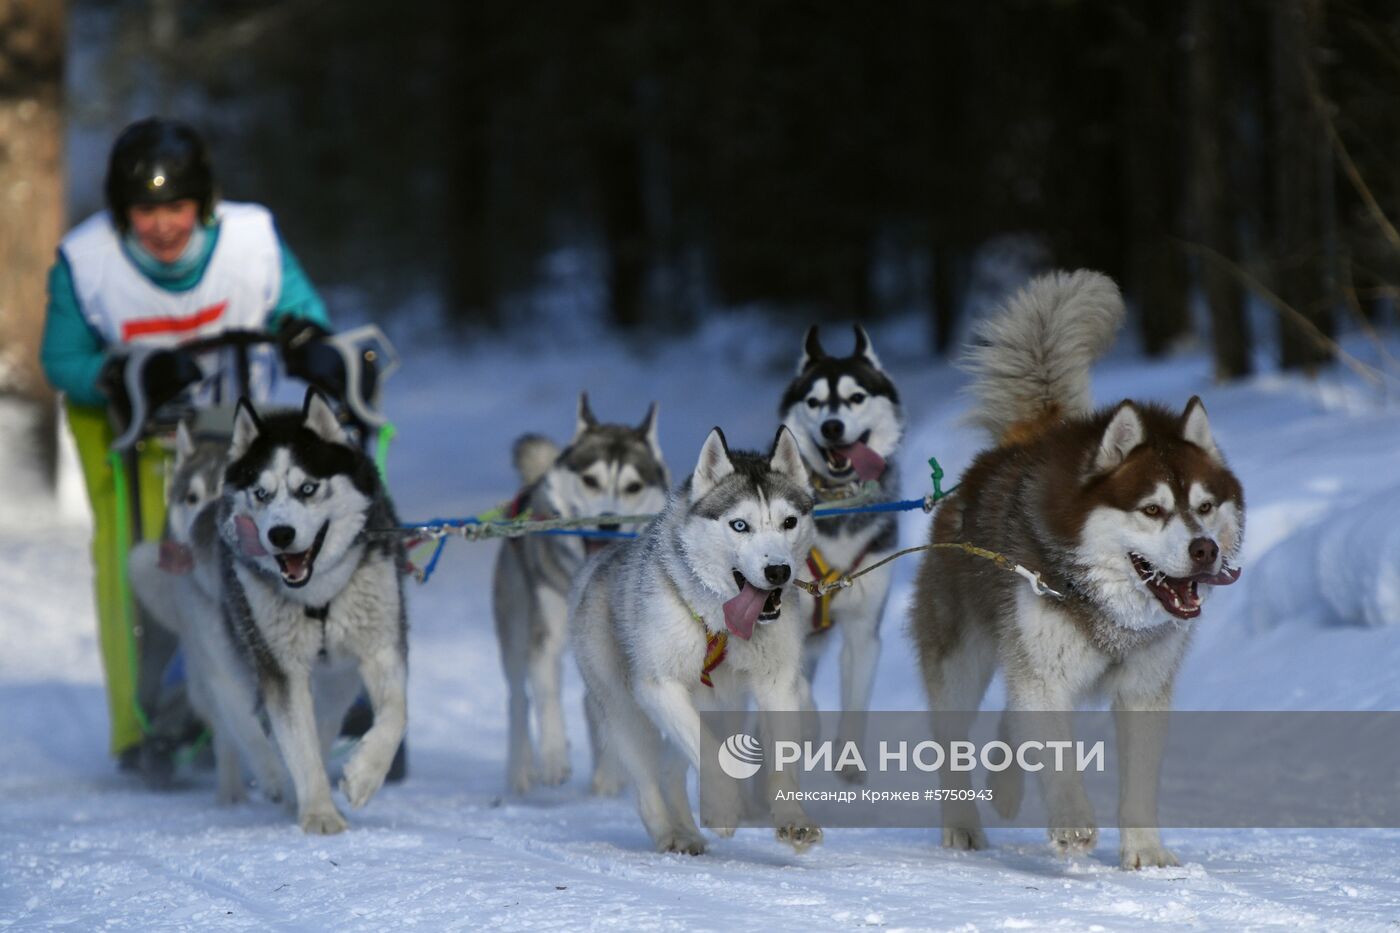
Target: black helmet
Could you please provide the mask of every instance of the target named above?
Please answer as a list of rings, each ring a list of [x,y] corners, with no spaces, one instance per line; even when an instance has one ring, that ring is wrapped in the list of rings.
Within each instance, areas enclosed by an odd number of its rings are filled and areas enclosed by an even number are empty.
[[[207,222],[213,218],[214,181],[206,149],[201,137],[186,123],[152,117],[132,124],[122,131],[112,148],[105,184],[106,199],[115,224],[124,231],[128,224],[128,210],[132,205],[162,203],[188,198],[198,201],[201,218]]]

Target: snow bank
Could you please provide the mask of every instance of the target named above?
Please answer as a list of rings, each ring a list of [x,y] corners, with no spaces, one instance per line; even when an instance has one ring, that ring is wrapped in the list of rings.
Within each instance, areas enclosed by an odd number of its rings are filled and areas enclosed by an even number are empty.
[[[1262,631],[1292,620],[1325,626],[1400,627],[1400,486],[1385,489],[1297,531],[1272,548],[1252,567],[1250,621],[1254,631]]]

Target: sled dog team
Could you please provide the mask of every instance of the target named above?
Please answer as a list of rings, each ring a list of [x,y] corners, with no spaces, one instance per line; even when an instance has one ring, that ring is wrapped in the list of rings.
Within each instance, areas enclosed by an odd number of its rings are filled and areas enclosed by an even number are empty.
[[[509,539],[501,546],[493,580],[494,613],[509,693],[508,787],[515,794],[571,776],[560,691],[564,650],[571,644],[584,680],[595,793],[614,794],[630,783],[644,826],[658,850],[700,854],[706,847],[687,796],[687,774],[701,766],[702,709],[811,710],[811,677],[829,642],[840,632],[841,740],[859,741],[880,651],[879,626],[892,581],[888,565],[823,598],[799,595],[795,580],[829,580],[877,563],[896,549],[896,523],[890,513],[863,513],[815,522],[813,509],[877,484],[881,499],[898,499],[897,455],[904,424],[899,395],[861,327],[850,356],[829,356],[813,327],[779,408],[781,426],[765,454],[731,449],[718,426],[706,437],[692,471],[674,488],[659,448],[654,404],[638,427],[600,423],[582,396],[574,438],[562,449],[536,434],[520,438],[513,454],[523,485],[509,512],[521,518],[600,517],[599,532],[617,531],[607,516],[659,513],[631,540],[541,535]],[[1102,274],[1081,271],[1037,277],[979,326],[965,362],[973,377],[974,418],[993,438],[934,514],[931,542],[975,544],[1035,570],[1064,600],[1039,599],[1019,578],[958,550],[928,550],[918,571],[910,621],[939,743],[961,739],[996,667],[1006,671],[1009,713],[1050,711],[1052,728],[1070,737],[1070,711],[1086,697],[1105,694],[1120,713],[1170,709],[1173,680],[1211,588],[1238,580],[1245,502],[1196,397],[1181,412],[1133,400],[1094,410],[1088,368],[1112,343],[1125,314],[1117,286]],[[151,613],[178,630],[188,648],[192,699],[214,730],[220,800],[240,798],[245,767],[269,797],[294,793],[301,828],[322,834],[346,828],[332,799],[324,760],[343,715],[363,683],[374,709],[374,724],[344,768],[341,789],[352,806],[362,806],[382,783],[404,730],[405,640],[401,545],[370,532],[397,524],[372,462],[348,444],[325,400],[310,392],[303,412],[260,416],[243,404],[226,453],[180,436],[166,540],[133,553],[132,584]],[[1121,865],[1128,868],[1176,864],[1153,828],[1161,731],[1132,729],[1120,748]],[[1040,771],[1052,845],[1062,852],[1086,851],[1097,843],[1097,823],[1077,777]],[[773,795],[776,837],[800,851],[821,841],[822,831],[789,795]],[[942,842],[958,849],[987,844],[974,803],[945,802]],[[731,835],[741,812],[737,782],[706,789],[717,833]],[[1020,801],[1019,771],[994,775],[997,807],[1008,816]]]

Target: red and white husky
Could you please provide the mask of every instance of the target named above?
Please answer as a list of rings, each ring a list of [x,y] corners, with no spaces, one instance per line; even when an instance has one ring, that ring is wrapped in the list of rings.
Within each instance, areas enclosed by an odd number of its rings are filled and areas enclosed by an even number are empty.
[[[975,420],[990,431],[997,444],[979,455],[934,519],[933,541],[969,543],[998,552],[1039,573],[1065,599],[1038,598],[1022,580],[979,558],[948,549],[929,551],[919,573],[911,620],[939,739],[958,739],[969,711],[975,711],[997,664],[1005,668],[1011,712],[1047,712],[1039,727],[1070,738],[1070,712],[1086,695],[1107,694],[1117,714],[1170,709],[1173,680],[1203,606],[1214,587],[1235,582],[1244,526],[1242,485],[1226,465],[1200,399],[1193,396],[1179,413],[1159,405],[1128,400],[1095,412],[1090,397],[1088,366],[1111,344],[1124,316],[1119,289],[1101,273],[1051,273],[1031,282],[980,327],[967,361],[974,378]],[[1124,868],[1177,864],[1156,829],[1156,792],[1163,737],[1159,717],[1129,717],[1119,749],[1121,861]],[[1040,771],[1053,845],[1062,852],[1087,851],[1097,843],[1097,824],[1077,774]],[[986,840],[973,805],[952,803],[944,808],[943,843],[956,848],[981,848]],[[995,806],[1006,816],[1019,807],[1021,771],[994,774]]]

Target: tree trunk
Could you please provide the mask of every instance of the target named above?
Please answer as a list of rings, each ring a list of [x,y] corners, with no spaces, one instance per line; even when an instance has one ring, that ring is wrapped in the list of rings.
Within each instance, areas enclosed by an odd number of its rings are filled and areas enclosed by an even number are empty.
[[[1225,31],[1222,27],[1219,6],[1211,0],[1192,0],[1189,13],[1189,30],[1192,40],[1188,71],[1190,125],[1190,200],[1193,223],[1188,235],[1211,252],[1198,258],[1197,267],[1201,289],[1210,314],[1216,379],[1225,381],[1251,373],[1250,338],[1244,305],[1244,293],[1237,276],[1228,264],[1240,262],[1239,222],[1228,179],[1227,145],[1232,136],[1233,98],[1225,81]]]
[[[46,272],[52,264],[64,224],[64,186],[62,177],[64,9],[62,0],[9,0],[0,3],[0,326],[0,389],[42,402],[50,395],[37,362],[46,304]]]
[[[608,254],[608,278],[612,324],[624,330],[634,330],[646,322],[646,288],[649,265],[649,240],[641,180],[642,166],[638,140],[629,132],[620,132],[606,140],[600,150],[603,204],[602,209]]]
[[[1173,235],[1178,228],[1176,207],[1181,172],[1173,105],[1172,59],[1179,20],[1172,5],[1148,1],[1119,10],[1126,34],[1121,118],[1125,137],[1125,178],[1128,237],[1127,258],[1127,292],[1138,301],[1144,349],[1148,356],[1159,356],[1190,329],[1185,259]]]
[[[954,247],[950,244],[936,243],[930,253],[932,268],[932,300],[930,304],[933,316],[932,325],[932,351],[939,356],[948,356],[953,350],[959,311],[964,290],[960,277],[960,269]]]
[[[1275,225],[1275,293],[1305,319],[1306,324],[1285,314],[1280,327],[1281,366],[1312,371],[1332,358],[1331,350],[1320,337],[1333,336],[1333,297],[1329,292],[1324,239],[1327,229],[1324,173],[1330,164],[1324,153],[1328,142],[1312,90],[1316,85],[1312,76],[1322,27],[1322,0],[1282,0],[1272,6],[1275,139],[1276,166],[1274,176]]]

